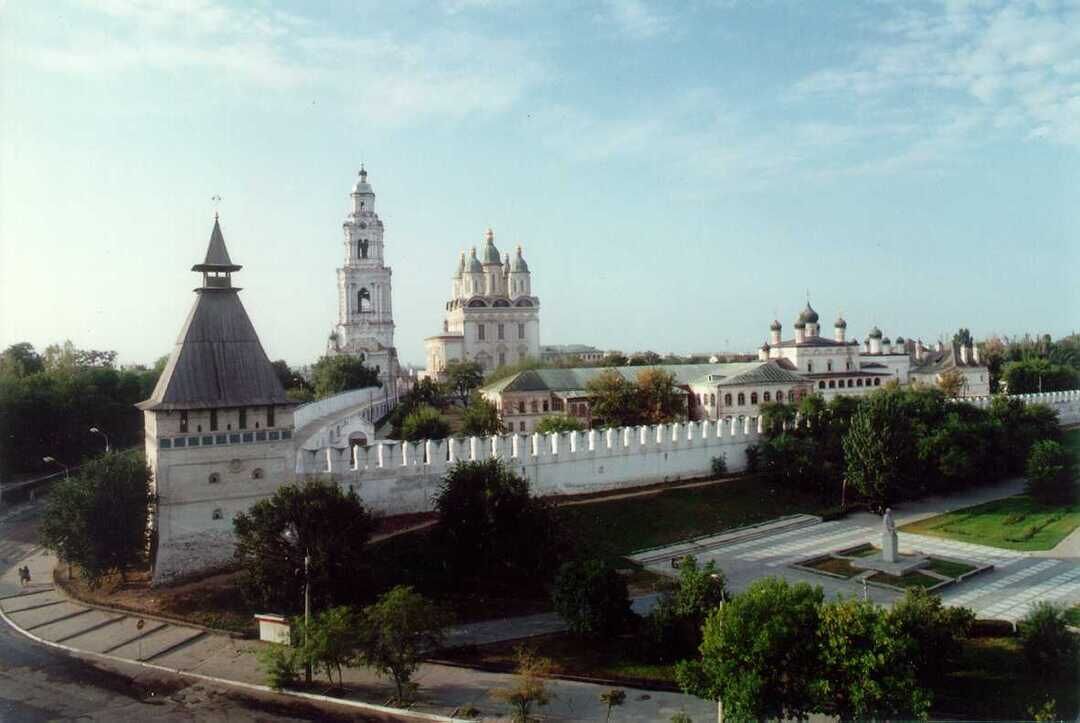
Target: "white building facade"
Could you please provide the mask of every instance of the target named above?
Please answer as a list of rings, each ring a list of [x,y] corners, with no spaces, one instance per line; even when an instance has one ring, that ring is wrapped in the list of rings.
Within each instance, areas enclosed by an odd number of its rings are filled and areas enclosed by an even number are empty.
[[[451,361],[475,361],[486,373],[504,365],[516,363],[530,357],[540,357],[539,315],[540,303],[538,296],[533,295],[531,273],[519,245],[514,257],[502,256],[495,244],[494,231],[488,229],[480,254],[474,246],[468,254],[462,253],[452,280],[451,299],[447,302],[442,334],[425,339],[428,375],[439,378]]]
[[[358,179],[352,190],[350,209],[343,224],[345,262],[337,271],[339,316],[328,342],[327,354],[347,354],[361,358],[370,367],[377,370],[384,386],[391,386],[398,374],[398,361],[394,341],[394,325],[392,309],[391,272],[384,259],[384,225],[375,211],[375,194],[367,179],[367,172],[362,167]]]

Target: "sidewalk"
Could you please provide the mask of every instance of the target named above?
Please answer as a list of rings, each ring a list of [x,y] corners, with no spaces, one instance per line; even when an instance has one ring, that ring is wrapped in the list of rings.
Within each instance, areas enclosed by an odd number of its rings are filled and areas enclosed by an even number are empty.
[[[0,608],[7,623],[43,643],[56,645],[76,654],[156,669],[242,687],[263,689],[264,678],[255,654],[264,644],[257,641],[233,639],[225,635],[147,618],[140,629],[136,615],[120,611],[106,611],[73,602],[52,586],[52,570],[56,564],[53,555],[38,550],[0,575]],[[507,706],[490,698],[490,690],[511,685],[514,676],[425,663],[413,678],[420,685],[420,700],[411,711],[400,711],[403,718],[444,720],[460,707],[474,706],[487,721],[504,717]],[[715,718],[715,704],[682,694],[626,688],[626,704],[615,714],[618,721],[665,721],[682,709],[697,722]],[[539,711],[545,720],[603,720],[606,712],[598,697],[608,686],[550,679],[547,686],[555,695],[552,703]],[[392,683],[363,668],[346,670],[347,700],[381,707],[392,693]],[[28,564],[34,582],[25,588],[18,585],[17,567]],[[502,635],[511,621],[504,621],[500,631],[495,622],[485,633]],[[538,622],[544,628],[551,620]]]

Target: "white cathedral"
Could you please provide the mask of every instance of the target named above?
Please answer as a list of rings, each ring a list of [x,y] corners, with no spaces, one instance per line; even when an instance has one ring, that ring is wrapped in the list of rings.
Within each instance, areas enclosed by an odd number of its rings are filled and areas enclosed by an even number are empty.
[[[462,253],[453,277],[451,297],[447,304],[442,334],[425,339],[428,374],[436,378],[442,377],[448,363],[454,361],[476,361],[486,374],[500,366],[516,363],[530,357],[539,358],[539,298],[532,294],[530,271],[519,245],[513,258],[508,255],[502,256],[495,244],[494,232],[488,228],[480,255],[473,246],[468,254]]]
[[[367,171],[362,166],[351,194],[351,207],[343,224],[345,264],[337,270],[338,284],[338,321],[328,340],[327,354],[351,354],[363,360],[367,366],[376,369],[384,386],[390,386],[398,374],[398,361],[394,341],[394,325],[392,313],[391,270],[384,262],[383,223],[375,212],[375,194],[367,179]]]

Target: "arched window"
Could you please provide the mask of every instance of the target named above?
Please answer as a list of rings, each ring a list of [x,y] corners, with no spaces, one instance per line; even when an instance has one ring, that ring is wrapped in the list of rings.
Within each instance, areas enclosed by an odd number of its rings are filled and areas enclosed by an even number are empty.
[[[835,380],[829,380],[828,385],[829,388],[831,389],[835,388],[836,385]]]
[[[710,394],[710,406],[715,406],[716,402],[716,395],[714,394]]]
[[[826,364],[828,373],[829,371],[830,373],[833,369],[832,361],[828,360]]]
[[[255,468],[250,475],[253,480],[259,480],[264,478],[264,471],[260,468]]]
[[[519,400],[518,403],[518,411],[521,415],[525,413],[525,404],[524,400]]]
[[[741,405],[745,405],[745,394],[743,393],[739,393],[737,398],[738,400],[738,405],[743,406]]]
[[[878,377],[879,378],[874,378],[874,386],[880,386],[881,379]]]
[[[216,472],[210,474],[208,478],[208,484],[216,484],[220,482],[220,475]]]
[[[850,379],[848,379],[847,382],[847,386],[848,388],[852,388],[854,385],[854,380]]]
[[[756,392],[752,392],[750,398],[752,406],[758,404],[758,395]]]
[[[727,407],[732,405],[732,394],[728,393],[724,395],[724,403]]]
[[[223,512],[221,508],[215,508],[212,513],[212,520],[219,520],[223,519]]]
[[[863,385],[863,381],[861,378],[856,380],[856,386],[858,387],[862,387]]]
[[[533,414],[538,412],[538,403],[535,399],[530,402],[530,410]]]
[[[356,313],[370,313],[372,309],[370,291],[366,288],[361,288],[357,293],[357,304]]]
[[[784,399],[784,393],[782,390],[778,390],[776,394],[776,401],[781,403]]]
[[[358,254],[359,258],[364,259],[368,258],[369,241],[365,239],[360,239],[357,243]]]
[[[824,389],[826,388],[826,384],[825,381],[819,381],[819,389]]]
[[[766,390],[763,394],[763,402],[770,402],[771,400],[771,393],[767,391]]]
[[[813,370],[813,363],[808,361],[807,366],[807,372],[812,374]]]

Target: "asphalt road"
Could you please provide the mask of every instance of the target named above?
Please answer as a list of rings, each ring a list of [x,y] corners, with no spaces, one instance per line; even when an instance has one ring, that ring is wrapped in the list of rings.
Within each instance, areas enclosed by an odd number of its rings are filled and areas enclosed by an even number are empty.
[[[250,694],[127,666],[115,666],[89,661],[34,643],[0,622],[0,722],[73,720],[142,721],[232,721],[381,720],[385,719],[359,716],[353,711],[284,700],[278,696]],[[0,510],[0,571],[12,567],[35,548],[38,519],[36,510],[29,509],[4,521]]]

